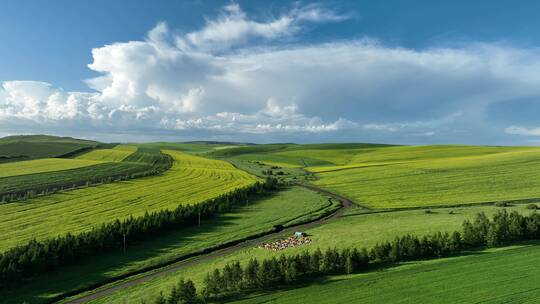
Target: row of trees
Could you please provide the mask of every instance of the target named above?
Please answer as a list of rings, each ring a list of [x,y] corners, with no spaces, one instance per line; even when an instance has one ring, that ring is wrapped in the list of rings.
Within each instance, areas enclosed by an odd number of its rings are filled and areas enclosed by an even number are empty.
[[[214,298],[233,293],[248,290],[254,290],[294,283],[304,279],[333,274],[348,274],[366,270],[370,267],[391,263],[448,256],[467,250],[505,245],[514,242],[530,239],[540,239],[540,214],[534,213],[528,216],[524,216],[516,212],[508,213],[504,210],[496,213],[491,220],[483,213],[479,213],[472,222],[467,220],[463,224],[463,232],[443,233],[437,233],[421,237],[410,235],[397,237],[392,241],[380,243],[369,250],[356,248],[343,250],[329,249],[323,252],[319,249],[312,251],[290,256],[283,255],[260,261],[252,258],[244,267],[238,262],[229,263],[222,268],[215,269],[206,275],[202,292],[196,297],[189,297],[189,301],[174,302],[175,298],[161,296],[155,302],[160,304],[193,303],[201,302],[203,298]],[[168,302],[162,302],[167,299],[172,300]],[[191,291],[195,290],[194,286]]]
[[[78,262],[82,258],[121,248],[125,248],[126,244],[131,244],[143,241],[158,234],[169,230],[196,225],[202,219],[208,218],[216,214],[230,210],[233,205],[245,202],[250,195],[268,190],[275,187],[275,180],[269,179],[264,183],[258,182],[251,186],[234,191],[196,205],[179,205],[175,210],[164,210],[151,213],[147,213],[143,216],[135,218],[131,217],[121,221],[117,220],[111,223],[104,224],[98,228],[76,235],[69,234],[40,241],[33,240],[24,245],[10,249],[0,255],[0,287],[15,283],[26,277],[56,269],[62,266]]]
[[[0,204],[29,199],[41,196],[49,195],[67,190],[72,190],[77,188],[86,187],[119,181],[132,179],[160,174],[171,168],[173,161],[170,156],[159,152],[160,156],[157,161],[143,165],[127,167],[121,172],[117,172],[113,174],[107,173],[105,177],[101,174],[90,178],[86,176],[75,179],[68,179],[60,181],[54,181],[44,180],[38,184],[34,183],[30,185],[23,190],[5,191],[0,197]],[[43,174],[52,174],[49,172]]]
[[[221,269],[216,269],[212,272],[208,273],[204,280],[204,284],[203,295],[207,297],[218,296],[227,293],[249,289],[266,288],[278,285],[289,284],[294,283],[303,278],[331,274],[347,273],[348,274],[367,269],[369,261],[368,253],[365,249],[359,250],[355,248],[342,250],[332,249],[328,249],[323,252],[319,249],[312,252],[304,252],[300,254],[288,256],[282,254],[279,258],[275,257],[261,261],[252,258],[243,268],[238,261],[227,265]]]

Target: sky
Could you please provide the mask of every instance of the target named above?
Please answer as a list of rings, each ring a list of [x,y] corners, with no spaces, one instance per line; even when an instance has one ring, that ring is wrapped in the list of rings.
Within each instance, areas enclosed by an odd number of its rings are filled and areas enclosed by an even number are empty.
[[[0,136],[16,134],[54,134],[109,141],[176,141],[209,140],[264,143],[275,142],[370,142],[408,144],[539,145],[540,138],[540,39],[537,1],[437,1],[188,1],[20,0],[0,2]]]

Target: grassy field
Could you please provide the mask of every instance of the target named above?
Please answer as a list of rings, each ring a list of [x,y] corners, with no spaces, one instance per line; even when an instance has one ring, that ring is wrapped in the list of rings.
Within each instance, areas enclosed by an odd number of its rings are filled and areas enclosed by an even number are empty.
[[[83,149],[96,147],[103,144],[93,141],[76,139],[67,137],[60,137],[40,135],[30,135],[28,136],[12,136],[0,138],[0,162],[5,161],[13,161],[37,158],[46,158],[57,157]]]
[[[179,143],[169,142],[157,142],[151,143],[135,144],[140,148],[164,150],[174,150],[181,151],[186,153],[195,154],[201,155],[210,154],[219,150],[225,150],[237,148],[241,147],[246,146],[246,144],[240,143],[216,142],[209,142],[202,141],[198,142],[183,142]]]
[[[65,189],[71,188],[75,184],[79,184],[84,185],[87,180],[95,180],[99,181],[117,175],[121,176],[148,170],[152,167],[146,164],[130,163],[120,163],[104,163],[73,169],[25,175],[12,176],[0,178],[0,201],[6,193],[22,192],[26,193],[31,190],[38,189],[35,193],[40,193],[42,188],[55,188],[60,189],[62,184]]]
[[[261,145],[222,149],[209,154],[214,157],[233,159],[239,161],[258,161],[269,165],[287,168],[297,168],[317,166],[329,166],[345,163],[358,153],[368,150],[376,149],[382,147],[387,147],[386,145],[370,144],[314,144],[308,145],[286,144],[272,144],[268,145]]]
[[[540,148],[455,147],[447,148],[441,147],[397,147],[388,149],[393,153],[384,150],[367,153],[354,157],[358,161],[363,160],[364,167],[321,172],[321,167],[317,167],[317,180],[314,184],[340,193],[362,204],[375,208],[397,208],[423,206],[446,205],[540,198],[540,177],[537,173],[540,168]],[[388,159],[390,163],[384,163],[384,159]]]
[[[77,159],[84,160],[102,161],[113,162],[120,162],[127,158],[132,154],[137,151],[137,147],[128,145],[119,145],[111,149],[97,149],[81,155],[77,157]]]
[[[25,201],[0,205],[0,241],[0,251],[35,238],[39,239],[65,233],[75,233],[91,229],[103,223],[111,222],[116,219],[142,215],[146,212],[156,211],[169,208],[173,208],[181,204],[191,204],[215,197],[225,192],[254,183],[256,179],[252,176],[235,168],[226,162],[206,159],[174,151],[167,151],[174,159],[173,167],[162,175],[80,189]]]
[[[311,145],[277,144],[252,146],[219,150],[209,154],[215,157],[223,157],[247,169],[254,168],[261,163],[271,166],[278,166],[280,170],[300,178],[304,170],[314,173],[317,180],[308,180],[316,185],[343,195],[365,206],[377,209],[439,206],[540,198],[540,175],[536,174],[540,169],[540,147],[502,147],[446,145],[432,146],[387,146],[363,144],[325,144]]]
[[[197,265],[185,268],[178,272],[154,279],[142,285],[127,288],[112,295],[92,302],[93,303],[136,303],[139,299],[152,300],[161,292],[168,291],[177,281],[179,276],[193,279],[200,286],[206,273],[217,267],[222,267],[227,263],[233,261],[247,262],[250,258],[255,257],[262,259],[283,254],[293,254],[306,250],[312,250],[318,248],[324,249],[330,247],[345,248],[354,247],[371,247],[379,242],[391,240],[398,235],[404,235],[408,233],[418,235],[422,235],[440,231],[450,231],[460,230],[463,220],[472,218],[481,210],[490,216],[501,207],[487,206],[478,207],[444,208],[435,210],[428,214],[421,210],[411,210],[395,212],[386,212],[347,216],[333,221],[329,223],[306,231],[313,241],[313,243],[294,248],[290,248],[276,253],[271,251],[254,247],[237,251],[231,254]],[[509,208],[508,211],[515,210],[524,213],[532,212],[523,205],[516,205]]]
[[[440,208],[449,205],[516,200],[540,200],[540,148],[524,147],[428,146],[423,147],[358,144],[333,144],[303,145],[289,144],[255,145],[204,142],[200,143],[156,143],[136,145],[138,151],[125,151],[121,145],[114,152],[98,150],[86,154],[95,159],[108,160],[111,164],[152,163],[157,160],[155,151],[165,148],[175,161],[173,167],[162,175],[67,192],[18,203],[0,205],[0,231],[6,231],[0,238],[0,251],[35,237],[41,238],[69,232],[78,233],[114,219],[197,202],[254,182],[257,178],[219,159],[226,159],[239,168],[260,176],[269,169],[282,174],[283,180],[310,183],[348,197],[379,212],[366,213],[365,208],[350,209],[343,217],[306,231],[314,242],[310,244],[276,253],[255,247],[243,248],[126,289],[91,303],[138,303],[139,299],[152,300],[162,291],[168,291],[180,276],[192,278],[200,287],[204,274],[231,261],[247,262],[251,257],[266,258],[283,253],[292,254],[305,250],[330,247],[368,247],[404,234],[422,235],[440,231],[460,230],[463,221],[482,211],[490,216],[502,207],[484,205]],[[25,300],[40,303],[53,296],[97,282],[172,260],[180,256],[270,229],[273,225],[292,223],[311,217],[327,203],[325,198],[313,192],[296,187],[283,193],[219,217],[202,226],[162,235],[150,242],[130,247],[129,253],[111,253],[32,281],[21,290],[13,290],[9,297],[12,304]],[[444,267],[445,262],[497,254],[497,250],[488,253],[444,260],[408,264],[379,272],[328,278],[300,288],[305,292],[313,292],[310,302],[327,300],[332,290],[343,290],[335,303],[360,298],[361,303],[405,301],[414,288],[430,289],[415,299],[419,302],[446,300],[444,296],[453,292],[444,276],[458,276]],[[508,288],[500,290],[501,303],[516,299],[510,296],[514,290],[528,298],[528,293],[509,283]],[[298,302],[303,293],[295,290],[279,291],[286,303]],[[243,300],[250,304],[276,300],[272,294],[257,294]],[[477,285],[478,277],[471,275],[471,280],[455,287],[459,294]],[[480,286],[476,299],[490,301],[488,283]],[[523,204],[513,204],[507,211],[532,212]],[[500,268],[489,276],[499,273],[514,278],[516,274]],[[384,293],[370,291],[372,286],[382,286]],[[457,295],[445,303],[465,301]],[[431,207],[431,212],[407,207]],[[357,284],[359,292],[347,290]],[[213,160],[195,155],[203,155],[217,158]],[[414,272],[413,267],[427,267]],[[435,270],[440,261],[441,273]],[[539,293],[531,293],[533,300]],[[531,251],[537,247],[524,247]]]
[[[33,193],[30,197],[46,192],[50,192],[54,189],[72,189],[74,185],[83,186],[87,183],[98,183],[117,178],[148,171],[164,164],[166,156],[157,150],[146,150],[139,152],[137,147],[121,145],[111,149],[103,149],[93,150],[77,158],[51,158],[22,161],[0,164],[0,200],[24,200],[29,193]]]
[[[253,295],[243,300],[228,302],[237,304],[274,303],[290,304],[302,302],[311,303],[452,303],[538,303],[540,299],[540,290],[537,283],[540,276],[540,268],[531,266],[540,262],[540,251],[537,244],[528,246],[517,246],[485,251],[465,256],[406,264],[398,267],[367,273],[344,276],[336,276],[313,282],[299,288]]]
[[[0,164],[0,178],[4,177],[24,175],[56,171],[73,169],[95,165],[103,162],[96,161],[77,159],[47,158],[49,159],[41,159],[25,161]]]
[[[157,236],[153,240],[137,245],[129,245],[125,254],[120,251],[100,256],[84,262],[27,282],[20,289],[12,290],[3,298],[2,303],[8,303],[19,304],[25,301],[29,303],[39,303],[44,302],[51,297],[64,292],[142,268],[162,263],[180,256],[230,241],[244,238],[251,235],[271,230],[275,224],[286,225],[310,218],[315,213],[328,206],[327,198],[314,192],[297,187],[291,189],[254,199],[246,206],[239,206],[234,210],[203,222],[201,226],[192,227]]]

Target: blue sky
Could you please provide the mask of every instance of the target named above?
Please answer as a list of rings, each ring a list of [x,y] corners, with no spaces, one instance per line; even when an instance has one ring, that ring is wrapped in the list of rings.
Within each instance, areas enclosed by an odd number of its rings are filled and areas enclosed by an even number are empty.
[[[519,6],[509,1],[332,1],[316,2],[300,1],[57,1],[52,2],[36,1],[3,1],[0,16],[0,135],[19,133],[49,133],[109,140],[230,140],[260,142],[372,141],[410,144],[455,143],[509,145],[536,145],[540,139],[540,123],[535,114],[539,111],[540,79],[537,74],[540,66],[538,3],[534,1],[520,1]]]

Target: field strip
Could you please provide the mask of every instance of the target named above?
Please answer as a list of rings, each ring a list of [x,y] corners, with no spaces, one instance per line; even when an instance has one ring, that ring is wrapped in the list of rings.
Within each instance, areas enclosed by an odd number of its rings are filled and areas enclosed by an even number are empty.
[[[114,162],[120,162],[122,161],[137,151],[137,146],[122,145],[118,145],[112,149],[97,149],[81,155],[75,159],[86,160],[105,161]]]
[[[102,163],[102,161],[93,160],[75,159],[48,158],[46,159],[42,159],[23,161],[0,164],[0,178],[5,177],[25,175],[58,171],[67,170],[90,166]]]
[[[386,163],[378,163],[358,164],[354,164],[338,166],[325,166],[307,167],[303,168],[307,171],[313,173],[320,173],[333,172],[347,170],[362,168],[366,168],[387,166],[392,165],[401,164],[404,162],[388,162]]]

